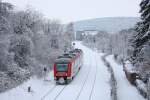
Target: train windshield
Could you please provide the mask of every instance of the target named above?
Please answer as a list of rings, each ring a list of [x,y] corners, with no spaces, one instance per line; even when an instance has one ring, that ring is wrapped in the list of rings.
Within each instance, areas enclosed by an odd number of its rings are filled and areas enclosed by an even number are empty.
[[[59,71],[64,72],[68,71],[68,64],[57,64],[56,67],[56,71]]]

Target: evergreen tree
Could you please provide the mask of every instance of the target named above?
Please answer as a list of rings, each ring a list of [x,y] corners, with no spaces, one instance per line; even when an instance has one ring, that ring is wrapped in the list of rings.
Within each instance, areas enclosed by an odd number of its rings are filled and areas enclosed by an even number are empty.
[[[150,62],[147,58],[150,58],[150,57],[148,57],[149,53],[148,49],[150,48],[150,0],[142,0],[141,4],[140,2],[141,11],[140,9],[141,17],[141,21],[137,23],[136,29],[137,33],[133,38],[133,45],[132,45],[134,49],[133,55],[132,56],[133,62],[136,66],[140,66],[141,68],[139,69],[145,70],[144,66],[145,68],[148,64],[148,67]]]

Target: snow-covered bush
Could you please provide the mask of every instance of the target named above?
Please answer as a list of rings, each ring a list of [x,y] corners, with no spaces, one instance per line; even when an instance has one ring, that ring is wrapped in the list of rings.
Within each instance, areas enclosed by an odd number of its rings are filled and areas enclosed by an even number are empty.
[[[12,37],[9,51],[14,53],[15,55],[14,56],[14,60],[19,66],[23,68],[27,66],[28,66],[26,61],[28,56],[30,56],[31,52],[31,42],[27,37],[23,36],[16,36],[16,35]]]
[[[8,46],[9,46],[7,42],[5,41],[4,41],[0,43],[0,70],[2,71],[3,70],[7,70],[7,62],[6,62],[8,54]]]
[[[44,67],[48,66],[43,64],[42,64],[37,60],[34,58],[28,58],[27,63],[28,61],[28,65],[29,67],[27,69],[27,71],[28,69],[31,75],[35,75],[39,77],[42,77],[44,74],[44,70],[43,72]]]
[[[10,82],[12,82],[11,78],[6,74],[8,73],[2,72],[0,70],[0,92],[2,92],[11,87],[12,83]]]

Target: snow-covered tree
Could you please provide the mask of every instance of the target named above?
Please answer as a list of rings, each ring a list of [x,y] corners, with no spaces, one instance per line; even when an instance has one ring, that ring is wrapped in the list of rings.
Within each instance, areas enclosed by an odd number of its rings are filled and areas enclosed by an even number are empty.
[[[65,44],[64,47],[64,51],[66,51],[70,49],[72,49],[71,44],[70,45],[71,41],[75,40],[74,39],[74,26],[72,22],[70,23],[63,27],[66,27],[64,28],[64,32],[63,37],[65,37],[63,40]]]
[[[10,32],[9,29],[10,28],[8,19],[10,12],[13,8],[13,6],[9,3],[4,2],[1,0],[0,3],[0,35],[3,34],[9,33]]]
[[[93,48],[98,48],[96,49],[103,51],[101,52],[110,53],[111,51],[111,49],[110,46],[111,48],[110,44],[111,46],[110,41],[111,41],[110,38],[110,34],[104,31],[99,31],[98,33],[94,35],[88,34],[84,35],[84,39],[83,40],[85,44]]]
[[[67,23],[66,30],[66,34],[67,34],[69,38],[67,38],[71,40],[70,41],[74,40],[74,26],[72,22],[68,24]]]
[[[141,17],[141,21],[137,24],[136,29],[137,33],[133,38],[133,45],[134,51],[132,57],[133,61],[135,65],[136,66],[140,66],[141,71],[148,71],[148,72],[150,71],[146,69],[148,68],[149,70],[150,68],[149,68],[145,66],[150,66],[149,64],[150,62],[147,58],[150,58],[148,49],[150,48],[150,0],[142,0],[141,4],[140,2],[141,11],[140,9]]]
[[[66,34],[64,30],[64,25],[59,22],[58,20],[54,20],[44,19],[40,13],[29,8],[24,11],[10,11],[13,10],[13,6],[11,4],[3,2],[0,0],[0,92],[13,87],[21,83],[27,79],[31,75],[43,75],[43,69],[44,67],[48,67],[52,68],[52,65],[56,57],[64,51],[64,46],[71,44],[70,36],[69,39],[67,34]]]
[[[10,40],[9,42],[8,36],[11,32],[12,34],[11,30],[9,20],[8,18],[10,13],[12,12],[10,11],[14,8],[13,7],[10,3],[5,3],[7,2],[0,1],[0,71],[3,70],[7,70],[7,61],[9,53],[8,52],[9,46]]]
[[[108,32],[103,31],[99,31],[99,33],[95,35],[95,40],[97,41],[95,41],[97,46],[100,51],[101,49],[103,53],[104,52],[108,53],[110,49],[109,47],[109,43],[110,39],[109,41],[110,37],[110,34],[106,33]]]
[[[117,38],[118,40],[116,42],[117,46],[115,48],[119,50],[115,52],[115,55],[118,51],[118,55],[120,55],[123,60],[124,58],[124,60],[130,57],[131,53],[132,52],[133,52],[132,48],[133,49],[131,46],[131,40],[132,36],[133,36],[137,33],[133,30],[135,29],[130,28],[132,29],[129,29],[123,30],[119,32]]]

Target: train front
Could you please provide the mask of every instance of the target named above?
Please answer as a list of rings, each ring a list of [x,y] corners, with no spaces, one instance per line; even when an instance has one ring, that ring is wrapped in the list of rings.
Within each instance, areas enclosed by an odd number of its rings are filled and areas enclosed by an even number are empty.
[[[71,75],[70,60],[72,59],[64,58],[60,58],[62,59],[57,59],[54,64],[54,81],[55,79],[56,83],[63,84],[67,84],[69,79],[70,79]]]

